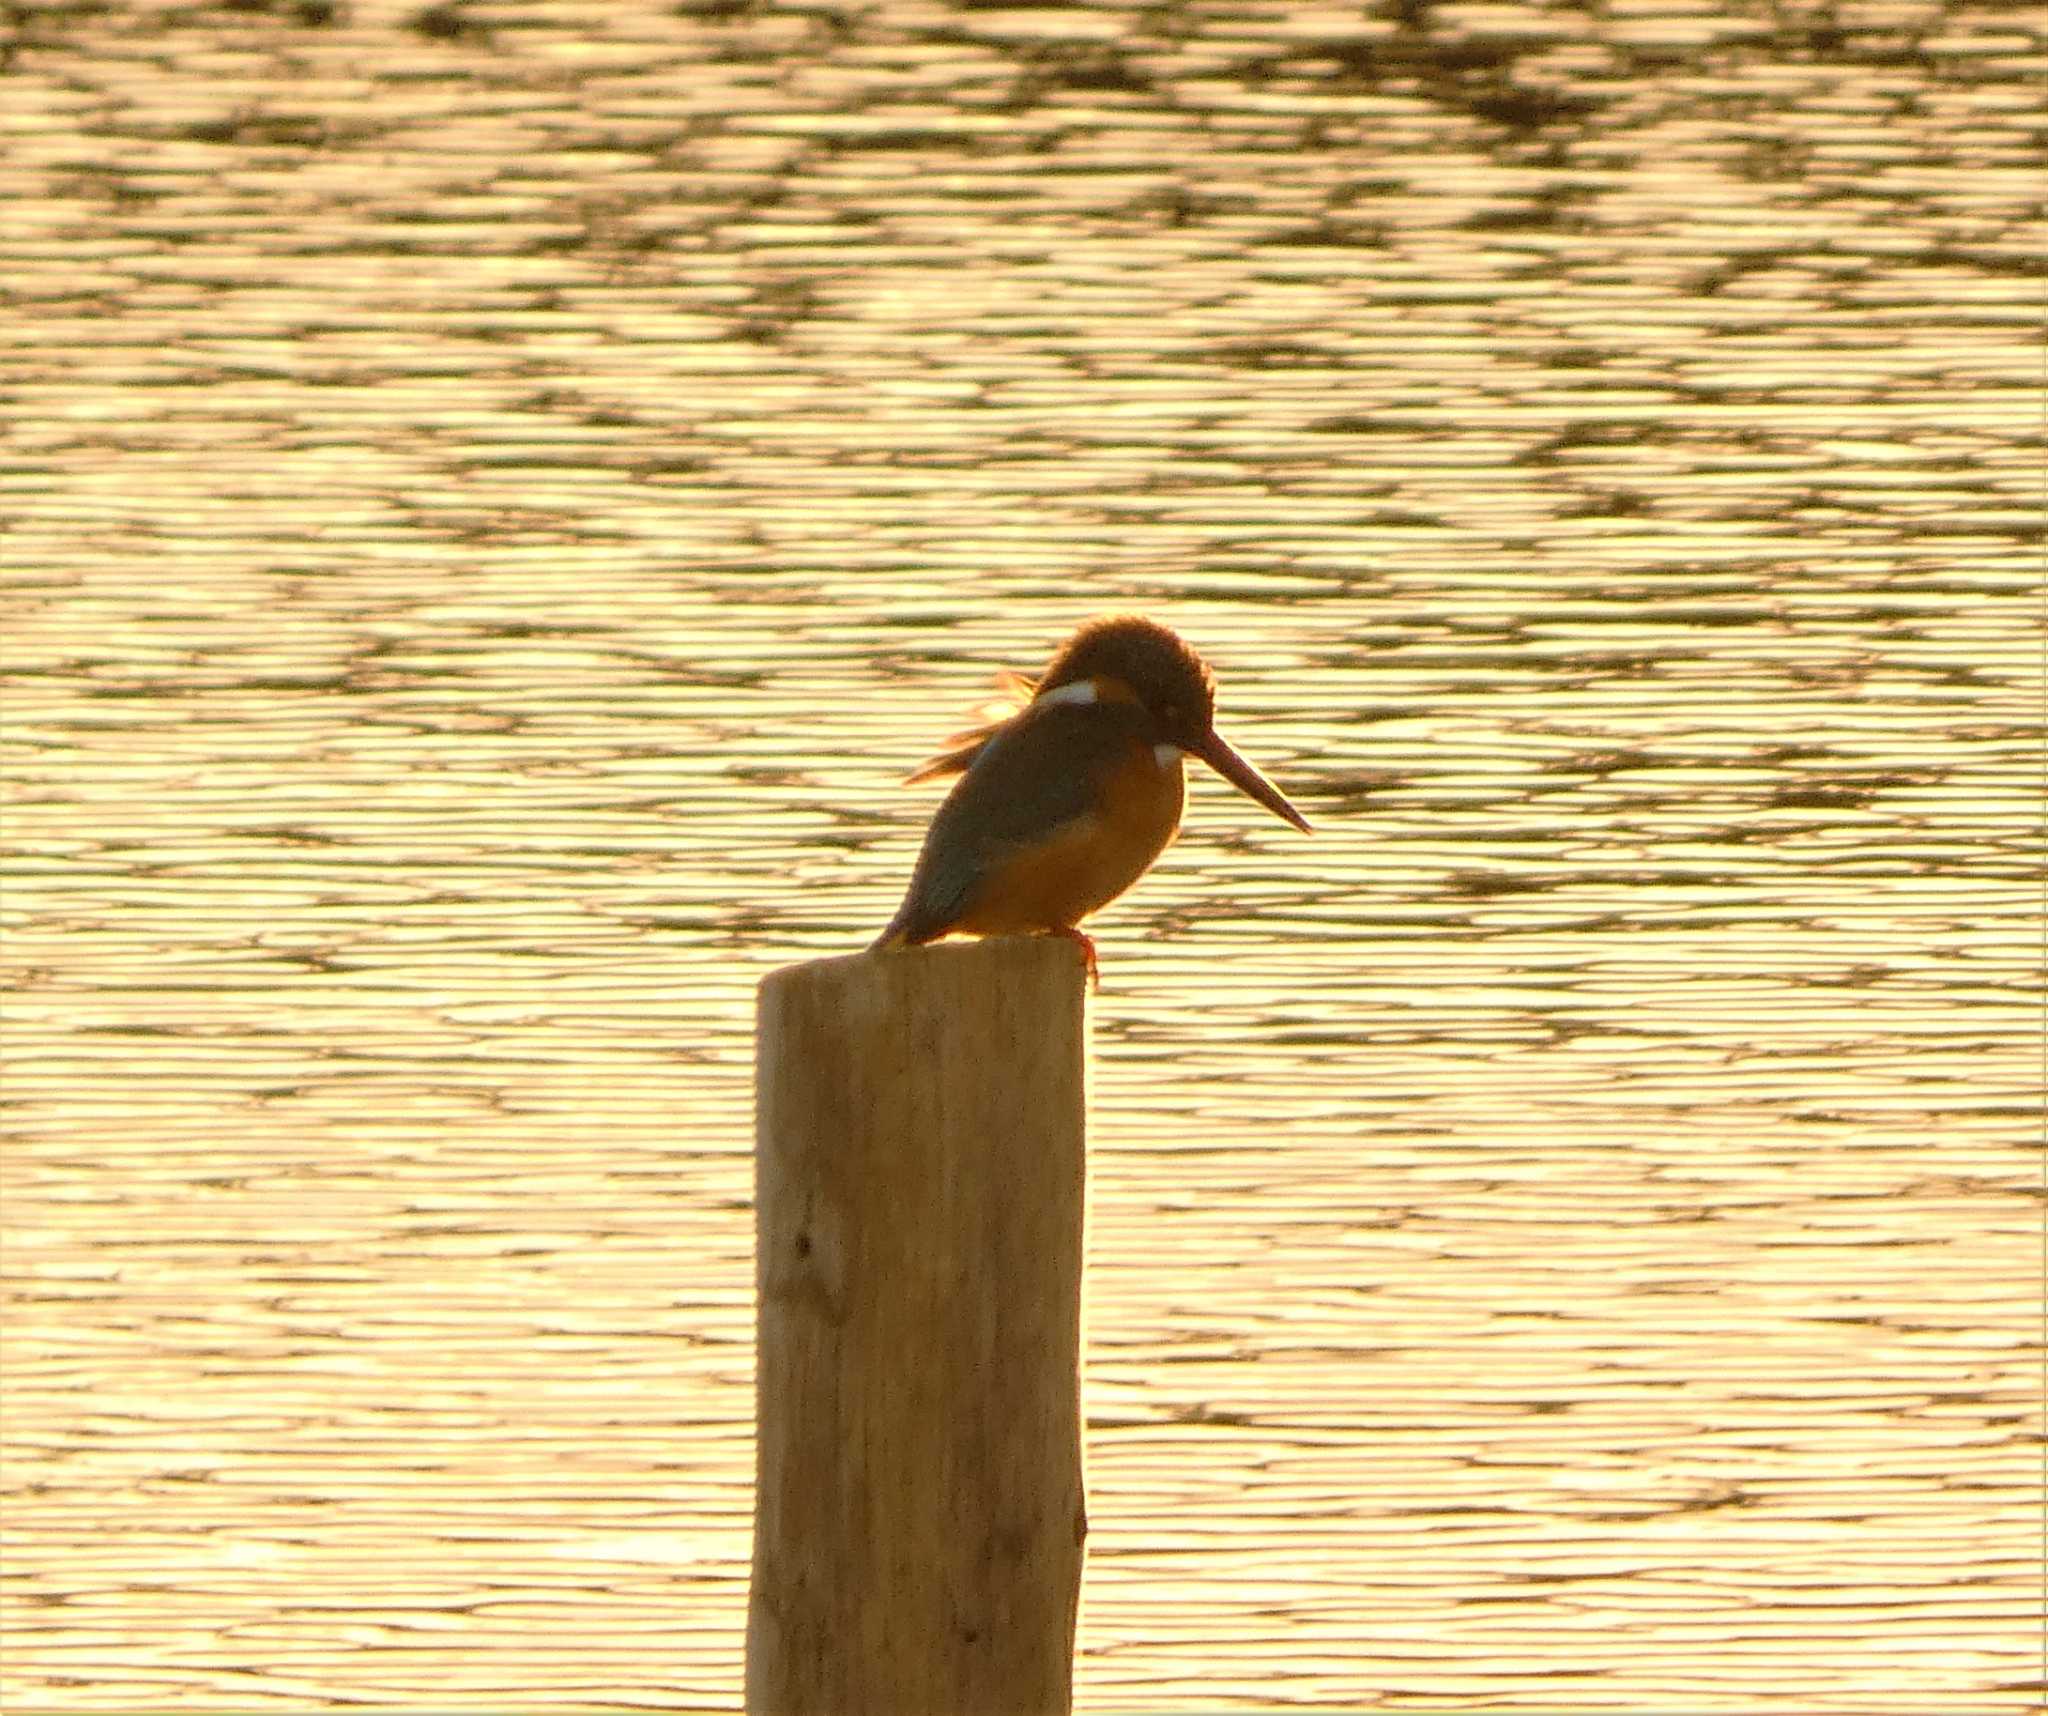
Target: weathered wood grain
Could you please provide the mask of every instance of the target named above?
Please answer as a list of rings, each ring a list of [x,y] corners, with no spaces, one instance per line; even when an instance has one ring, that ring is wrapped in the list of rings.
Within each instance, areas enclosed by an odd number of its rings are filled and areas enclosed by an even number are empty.
[[[815,962],[774,973],[760,990],[757,1143],[759,1329],[757,1514],[748,1635],[747,1704],[761,1716],[967,1711],[1064,1712],[1070,1708],[1073,1643],[1083,1552],[1079,1328],[1085,1181],[1084,997],[1077,949],[1051,939],[1007,939]]]

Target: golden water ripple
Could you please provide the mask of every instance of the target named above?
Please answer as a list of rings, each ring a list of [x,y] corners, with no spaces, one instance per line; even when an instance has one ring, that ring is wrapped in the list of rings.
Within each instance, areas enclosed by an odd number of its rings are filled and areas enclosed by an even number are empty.
[[[892,784],[1014,667],[1104,608],[1160,613],[1216,659],[1226,727],[1319,824],[1311,844],[1199,779],[1181,844],[1099,927],[1089,1303],[1091,1553],[1077,1673],[1082,1709],[2031,1710],[2038,1686],[2039,675],[2039,26],[1989,0],[1862,0],[1804,20],[1766,6],[1091,7],[297,3],[29,9],[10,47],[0,171],[7,539],[7,1637],[0,1689],[10,1709],[737,1705],[751,1495],[751,993],[767,970],[862,943],[892,910],[931,801]]]

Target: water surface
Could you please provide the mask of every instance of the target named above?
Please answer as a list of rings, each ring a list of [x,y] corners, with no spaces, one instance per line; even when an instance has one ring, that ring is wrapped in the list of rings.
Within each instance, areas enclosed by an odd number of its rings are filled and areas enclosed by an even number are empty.
[[[8,579],[8,1705],[28,1709],[737,1705],[751,1496],[751,992],[769,969],[860,945],[891,912],[933,799],[893,781],[1080,618],[1127,607],[1171,620],[1217,662],[1226,727],[1320,826],[1312,844],[1203,777],[1180,845],[1099,927],[1089,1338],[1091,1550],[1077,1677],[1082,1709],[2021,1711],[2039,1706],[2039,275],[2042,37],[2019,8],[1973,4],[1287,7],[301,4],[34,10],[14,41],[0,162]]]

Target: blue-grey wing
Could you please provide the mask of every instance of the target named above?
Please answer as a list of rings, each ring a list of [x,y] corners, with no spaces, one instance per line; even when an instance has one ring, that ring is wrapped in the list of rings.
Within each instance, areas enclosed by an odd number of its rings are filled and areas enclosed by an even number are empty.
[[[1128,753],[1145,720],[1136,704],[1039,702],[1024,710],[989,739],[935,814],[903,905],[881,940],[919,942],[944,933],[965,915],[982,883],[1020,849],[1049,839],[1055,830],[1095,811],[1104,778]]]

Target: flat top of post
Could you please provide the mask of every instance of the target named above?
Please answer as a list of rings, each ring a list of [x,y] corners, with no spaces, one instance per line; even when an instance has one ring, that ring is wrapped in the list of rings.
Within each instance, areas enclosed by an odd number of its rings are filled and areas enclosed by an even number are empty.
[[[1070,986],[1077,1000],[1085,996],[1085,961],[1078,943],[1060,936],[1001,936],[829,957],[781,967],[764,977],[759,988],[764,1004],[773,994],[793,989],[870,989],[883,994],[932,984],[970,994],[975,987],[1036,989],[1044,985],[1050,995]]]

